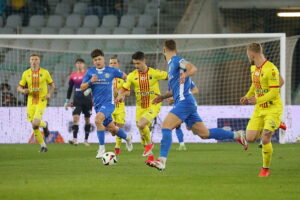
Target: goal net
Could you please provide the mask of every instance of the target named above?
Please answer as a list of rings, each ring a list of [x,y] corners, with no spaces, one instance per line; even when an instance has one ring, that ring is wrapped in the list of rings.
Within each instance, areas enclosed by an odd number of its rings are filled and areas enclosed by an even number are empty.
[[[208,127],[229,127],[234,130],[244,129],[251,114],[252,106],[239,106],[239,100],[249,89],[251,82],[249,61],[246,54],[246,45],[252,42],[258,42],[262,44],[266,57],[278,67],[282,76],[285,77],[285,34],[214,34],[210,35],[0,35],[0,84],[11,86],[7,89],[10,94],[10,98],[1,98],[1,107],[10,107],[10,111],[21,109],[22,115],[18,115],[23,119],[26,114],[24,107],[26,103],[24,96],[16,92],[16,88],[21,77],[22,72],[29,67],[29,54],[36,53],[42,54],[41,66],[47,69],[51,74],[57,88],[52,98],[49,102],[49,110],[44,114],[51,113],[57,120],[53,126],[65,126],[66,122],[64,119],[67,114],[70,119],[71,113],[66,114],[62,107],[66,98],[69,76],[75,69],[75,59],[84,58],[87,67],[92,66],[90,52],[98,47],[104,51],[107,65],[110,57],[117,56],[120,62],[122,70],[128,74],[135,69],[131,63],[131,55],[136,51],[142,51],[146,54],[147,66],[167,71],[167,64],[162,53],[163,40],[171,38],[176,40],[177,44],[178,54],[195,65],[199,71],[192,78],[200,92],[195,95],[199,106],[199,112]],[[135,122],[134,118],[135,112],[135,98],[132,92],[130,97],[126,99],[127,111],[127,119],[132,119],[127,128],[133,128]],[[163,116],[171,108],[164,104],[163,111],[157,120],[157,132]],[[160,81],[161,92],[167,91],[167,81]],[[281,90],[283,102],[286,100],[285,84]],[[193,141],[195,136],[191,134],[189,140]],[[161,135],[157,135],[158,142]],[[203,141],[197,138],[197,141]]]

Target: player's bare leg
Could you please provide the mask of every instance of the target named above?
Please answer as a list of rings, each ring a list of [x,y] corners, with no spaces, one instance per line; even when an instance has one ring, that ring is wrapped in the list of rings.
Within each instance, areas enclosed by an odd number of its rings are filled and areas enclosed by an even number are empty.
[[[91,128],[90,117],[85,117],[85,128],[84,126],[85,134],[84,143],[82,143],[86,146],[90,146],[90,144],[88,142],[89,132],[90,134]]]
[[[43,136],[40,131],[39,128],[41,121],[42,120],[37,119],[33,119],[32,124],[32,126],[36,140],[38,141],[41,146],[40,152],[42,153],[43,152],[47,152],[48,150],[44,141]]]
[[[262,152],[263,162],[263,166],[259,174],[259,177],[266,177],[270,176],[270,168],[271,160],[273,152],[273,148],[272,145],[271,140],[273,133],[272,131],[265,129],[264,129],[262,133]]]
[[[114,151],[116,155],[119,155],[121,153],[120,148],[122,142],[122,138],[121,138],[117,136],[116,139],[116,143]],[[120,128],[124,128],[125,125],[120,123],[115,123],[116,126]]]
[[[106,130],[110,132],[114,137],[115,135],[125,140],[126,144],[126,147],[128,151],[132,151],[133,150],[132,139],[132,135],[130,134],[126,134],[123,130],[123,129],[116,126],[114,122],[111,122],[110,124],[106,126]]]
[[[79,125],[80,115],[73,115],[73,123],[72,127],[73,135],[73,139],[71,140],[69,140],[69,144],[77,146],[78,144],[77,137],[79,129]]]
[[[137,123],[137,126],[141,135],[142,138],[143,136],[143,141],[145,142],[144,146],[145,148],[143,154],[143,156],[147,156],[148,158],[148,160],[153,160],[153,154],[152,150],[154,146],[154,145],[151,140],[150,133],[149,125],[150,123],[146,118],[142,117]]]

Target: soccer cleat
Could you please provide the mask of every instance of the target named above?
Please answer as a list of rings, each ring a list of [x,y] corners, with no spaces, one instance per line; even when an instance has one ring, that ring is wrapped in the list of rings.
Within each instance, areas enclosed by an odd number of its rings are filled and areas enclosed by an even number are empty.
[[[246,150],[248,149],[248,144],[246,138],[245,131],[241,130],[240,130],[236,132],[239,136],[239,139],[237,139],[237,142],[243,145],[245,151]]]
[[[96,159],[101,159],[103,157],[105,153],[105,149],[99,149],[96,156]]]
[[[50,133],[50,132],[48,128],[48,122],[45,121],[46,125],[47,126],[43,127],[43,132],[45,137],[48,137]]]
[[[69,144],[76,146],[78,145],[78,142],[73,140],[69,140]]]
[[[280,122],[280,124],[279,128],[285,131],[286,131],[287,128],[285,123],[284,122]]]
[[[152,161],[154,161],[154,155],[151,155],[146,158],[148,159],[144,161],[146,165],[147,163],[147,165]]]
[[[176,150],[181,151],[186,151],[187,149],[185,145],[179,145],[178,149],[177,147]]]
[[[126,147],[129,152],[133,150],[132,139],[132,135],[130,134],[128,134],[126,140],[125,139],[126,143]]]
[[[270,169],[268,168],[262,168],[258,176],[261,177],[266,177],[270,176]]]
[[[41,147],[40,152],[39,150],[40,153],[47,152],[48,151],[47,147]]]
[[[115,146],[114,151],[115,155],[120,155],[120,148],[116,148]]]
[[[153,142],[152,144],[146,145],[145,144],[145,148],[142,156],[148,156],[153,155],[153,154],[152,150],[154,146]]]
[[[82,143],[86,146],[90,146],[90,144],[86,141],[85,141]]]
[[[163,164],[158,158],[157,160],[151,161],[146,162],[146,165],[152,167],[153,167],[161,171],[165,170],[165,164]]]

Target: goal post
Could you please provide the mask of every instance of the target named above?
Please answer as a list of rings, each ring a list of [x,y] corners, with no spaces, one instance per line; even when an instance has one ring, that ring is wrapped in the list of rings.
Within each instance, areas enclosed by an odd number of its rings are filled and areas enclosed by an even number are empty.
[[[178,45],[178,53],[198,67],[198,73],[192,78],[200,89],[200,93],[196,97],[198,103],[202,110],[204,118],[215,118],[219,116],[213,115],[205,116],[206,110],[212,107],[218,107],[229,112],[231,106],[239,107],[239,98],[246,93],[250,86],[250,71],[248,59],[246,53],[246,45],[252,42],[257,42],[262,43],[267,58],[278,66],[281,75],[286,81],[286,35],[283,33],[251,33],[249,34],[165,34],[133,35],[32,35],[28,34],[24,35],[0,35],[0,57],[1,83],[6,79],[10,79],[10,82],[18,82],[22,71],[29,66],[28,61],[28,55],[34,51],[42,55],[42,64],[49,68],[50,73],[53,74],[54,81],[58,82],[58,86],[57,93],[50,103],[50,106],[57,107],[62,107],[65,98],[69,73],[75,70],[74,65],[75,58],[82,57],[86,60],[88,65],[92,64],[89,54],[95,48],[103,49],[106,55],[106,64],[110,56],[116,55],[121,61],[122,68],[127,74],[135,68],[131,64],[131,55],[136,51],[142,51],[146,53],[147,65],[167,71],[167,66],[162,53],[162,47],[164,39],[175,39]],[[284,105],[286,105],[286,83],[281,87],[281,97]],[[135,98],[131,96],[126,101],[127,105],[131,106],[135,106]],[[279,143],[286,143],[285,138],[283,133],[279,133]],[[161,82],[161,91],[164,92],[167,88],[167,83]],[[231,118],[240,117],[249,118],[250,114],[239,116],[235,114]],[[284,112],[283,121],[285,121],[286,117]],[[17,98],[22,98],[20,95],[16,94]],[[214,112],[218,113],[218,108]],[[8,59],[9,55],[13,58]],[[249,106],[245,106],[249,110]]]

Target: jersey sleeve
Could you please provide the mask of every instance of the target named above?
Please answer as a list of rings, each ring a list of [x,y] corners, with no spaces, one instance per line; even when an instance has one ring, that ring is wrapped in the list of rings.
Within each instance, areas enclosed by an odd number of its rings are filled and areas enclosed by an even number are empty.
[[[27,73],[23,72],[22,77],[19,83],[20,86],[24,87],[25,86],[27,82],[26,79],[26,74]]]
[[[83,79],[82,83],[87,83],[91,78],[91,76],[90,69],[89,69],[84,76]]]
[[[50,71],[46,71],[46,80],[47,84],[49,84],[53,83],[53,80],[49,72]]]
[[[124,88],[122,89],[129,90],[130,90],[131,85],[132,81],[132,73],[130,73],[127,77],[127,78],[124,83],[122,87]]]
[[[122,78],[124,73],[124,72],[119,69],[113,68],[111,68],[115,71],[113,71],[114,73],[114,77],[118,78]]]
[[[185,70],[186,68],[186,66],[189,62],[182,58],[179,60],[179,68]]]
[[[154,74],[157,79],[160,80],[167,80],[168,78],[168,73],[165,71],[161,71],[163,70],[156,69],[155,71],[154,69]]]
[[[279,95],[280,92],[279,83],[280,82],[278,69],[274,66],[273,67],[268,70],[267,69],[266,75],[268,79],[269,91],[263,96],[257,98],[257,102],[258,104],[262,104],[266,102],[270,101],[274,98]]]

